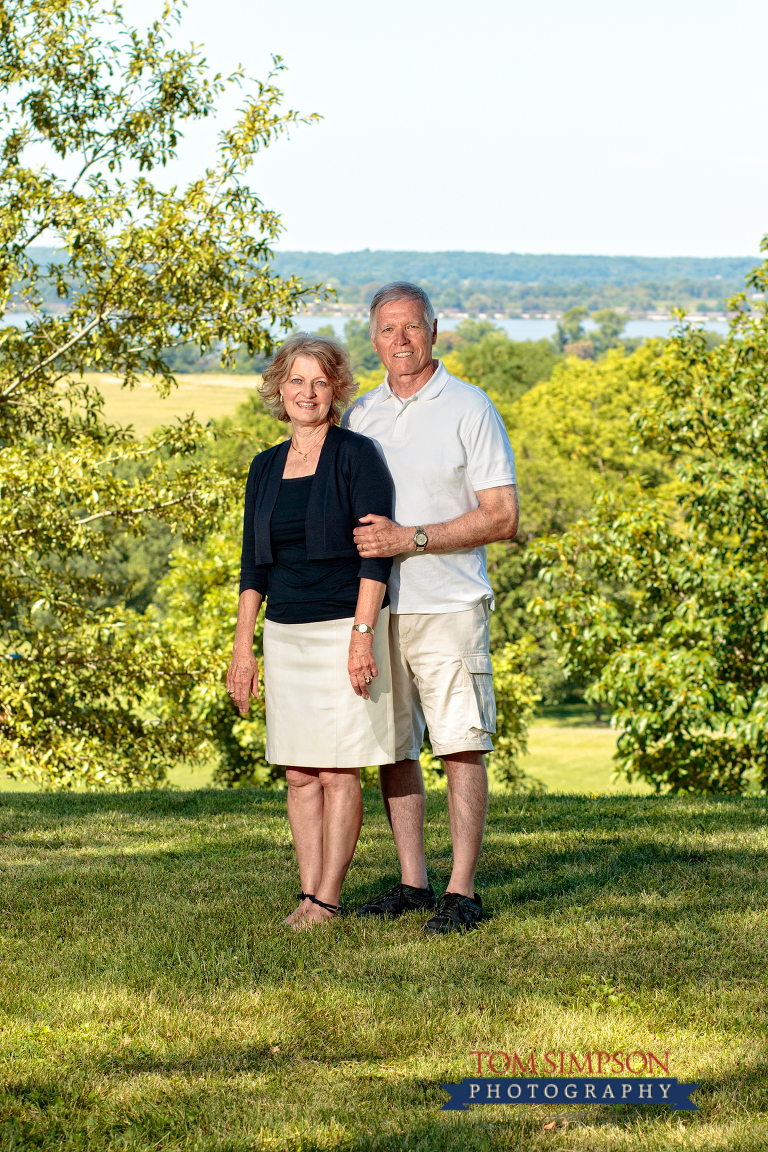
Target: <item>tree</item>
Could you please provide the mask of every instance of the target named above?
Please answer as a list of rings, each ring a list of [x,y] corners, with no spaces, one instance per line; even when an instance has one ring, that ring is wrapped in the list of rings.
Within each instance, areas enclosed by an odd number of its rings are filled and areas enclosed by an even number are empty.
[[[493,398],[507,402],[515,400],[539,381],[548,379],[560,358],[549,341],[512,341],[500,329],[484,333],[478,341],[467,341],[446,357],[445,362],[449,371],[488,392]]]
[[[587,308],[581,305],[575,305],[566,311],[557,325],[554,341],[558,350],[562,352],[568,344],[573,344],[585,340],[583,322],[589,315]]]
[[[214,529],[234,496],[231,478],[197,452],[207,433],[190,417],[142,442],[103,420],[101,395],[80,378],[86,368],[118,373],[130,389],[142,374],[151,374],[162,392],[174,385],[166,350],[192,341],[203,353],[215,345],[225,365],[243,345],[250,355],[271,351],[273,325],[286,328],[307,290],[296,278],[281,280],[270,271],[270,242],[279,234],[279,218],[261,203],[245,179],[255,155],[301,117],[280,110],[279,58],[266,82],[245,91],[238,121],[220,135],[216,162],[185,188],[160,189],[150,178],[154,168],[173,162],[184,123],[208,117],[227,82],[210,75],[197,49],[177,50],[167,44],[176,6],[167,3],[162,16],[143,34],[125,23],[118,5],[82,0],[7,0],[0,9],[3,50],[0,56],[0,299],[3,311],[20,307],[33,316],[23,328],[0,327],[0,601],[2,605],[0,680],[0,759],[12,772],[52,787],[159,781],[174,758],[194,754],[200,742],[186,706],[193,687],[207,672],[165,633],[119,603],[124,590],[112,584],[102,562],[121,532],[143,537],[159,522],[174,535],[197,541]],[[42,270],[27,250],[40,238],[53,237],[61,255]],[[53,316],[42,305],[51,285],[69,308]],[[145,707],[149,695],[166,703],[152,713]],[[246,81],[239,70],[228,83]]]
[[[619,348],[598,361],[569,359],[556,365],[549,380],[538,384],[512,403],[491,393],[505,421],[515,453],[521,504],[520,528],[516,541],[493,544],[488,549],[489,571],[496,595],[496,610],[491,616],[492,643],[499,647],[529,632],[536,638],[537,646],[527,665],[536,678],[537,690],[548,704],[559,700],[571,682],[583,683],[579,669],[569,670],[565,676],[557,660],[557,650],[549,638],[550,626],[531,618],[527,605],[540,589],[537,578],[541,561],[532,545],[540,537],[565,533],[576,521],[588,515],[602,488],[613,490],[634,472],[642,474],[644,485],[655,486],[667,480],[665,462],[657,451],[636,449],[631,440],[631,417],[637,409],[650,403],[658,389],[653,381],[653,368],[662,351],[661,341],[648,342],[629,357]]]
[[[156,603],[147,612],[163,645],[181,654],[189,667],[193,665],[199,673],[182,702],[186,720],[198,733],[198,755],[214,760],[213,780],[227,786],[270,786],[285,777],[284,768],[269,764],[265,757],[266,729],[263,692],[258,700],[252,700],[247,716],[238,716],[222,686],[230,660],[237,615],[237,586],[239,578],[242,513],[239,508],[226,517],[218,530],[209,534],[201,545],[184,544],[171,555],[170,570],[160,584]],[[162,691],[151,702],[153,714],[172,720],[178,705]],[[263,612],[255,628],[254,653],[262,659]]]
[[[483,337],[493,332],[499,333],[503,330],[491,322],[471,319],[465,319],[453,328],[441,328],[438,324],[438,334],[435,346],[435,356],[442,358],[469,343],[474,344],[479,343]]]
[[[351,319],[344,326],[344,340],[348,348],[352,365],[353,372],[366,372],[381,371],[381,362],[371,340],[368,322]]]
[[[621,335],[626,325],[626,318],[612,309],[602,309],[592,314],[591,320],[598,326],[597,331],[592,333],[590,338],[593,344],[596,353],[602,353],[612,348],[618,348],[621,342]]]
[[[558,540],[542,543],[540,551],[548,593],[540,597],[538,611],[554,630],[567,672],[590,682],[589,697],[610,704],[619,731],[617,767],[629,779],[643,777],[661,790],[735,792],[768,788],[768,334],[768,318],[763,304],[749,312],[743,295],[730,303],[737,312],[726,341],[712,348],[697,329],[684,324],[668,344],[654,374],[659,396],[639,412],[636,425],[639,442],[674,459],[678,480],[649,491],[639,478],[599,497],[595,511]],[[749,277],[750,285],[763,291],[768,283],[768,263]]]

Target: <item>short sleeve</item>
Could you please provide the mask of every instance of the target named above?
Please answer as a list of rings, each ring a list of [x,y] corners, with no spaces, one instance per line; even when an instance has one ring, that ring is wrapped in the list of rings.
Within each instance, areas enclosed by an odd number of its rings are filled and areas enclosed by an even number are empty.
[[[464,444],[467,458],[467,475],[475,492],[490,488],[516,484],[514,455],[506,429],[499,413],[490,400],[464,440]]]

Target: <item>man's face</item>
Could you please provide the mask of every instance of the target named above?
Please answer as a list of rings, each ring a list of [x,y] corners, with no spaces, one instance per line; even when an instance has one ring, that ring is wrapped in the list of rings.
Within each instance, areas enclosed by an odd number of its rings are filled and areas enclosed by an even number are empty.
[[[425,322],[422,306],[418,300],[403,298],[380,306],[376,315],[375,332],[371,334],[375,348],[389,374],[394,377],[417,375],[432,364],[432,350],[436,337],[437,321],[431,327]]]

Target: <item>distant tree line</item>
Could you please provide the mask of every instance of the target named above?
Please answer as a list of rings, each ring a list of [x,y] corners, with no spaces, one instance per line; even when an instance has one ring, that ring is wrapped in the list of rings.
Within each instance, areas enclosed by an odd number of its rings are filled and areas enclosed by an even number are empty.
[[[275,266],[280,272],[318,280],[332,288],[339,302],[367,307],[377,288],[394,279],[411,279],[427,289],[437,309],[512,316],[540,312],[563,312],[579,305],[591,313],[610,308],[637,314],[681,307],[690,312],[722,312],[728,299],[741,288],[744,276],[756,261],[749,259],[635,259],[612,257],[502,257],[491,254],[457,253],[432,254],[391,252],[342,254],[304,253],[276,253]],[[216,352],[210,353],[210,363],[199,364],[192,348],[179,360],[175,370],[212,370]],[[41,299],[47,307],[62,305],[53,281],[41,284]],[[30,248],[30,254],[41,266],[61,258],[52,248]]]
[[[428,290],[437,308],[510,315],[543,311],[565,311],[576,305],[586,306],[589,312],[613,307],[638,313],[682,307],[689,311],[722,311],[726,300],[741,288],[745,276],[760,261],[756,258],[661,258],[500,254],[465,252],[436,253],[367,251],[346,253],[277,252],[274,266],[283,274],[289,273],[323,281],[335,289],[341,302],[367,305],[380,285],[398,279],[411,279]]]
[[[430,253],[402,251],[365,251],[338,254],[317,252],[275,252],[275,270],[281,275],[294,273],[312,281],[332,277],[345,284],[360,286],[374,280],[386,282],[403,278],[440,284],[456,284],[467,281],[519,284],[584,284],[595,287],[610,284],[667,283],[684,279],[699,281],[716,279],[743,284],[743,279],[760,261],[760,257],[696,258],[631,257],[507,254],[453,251]]]

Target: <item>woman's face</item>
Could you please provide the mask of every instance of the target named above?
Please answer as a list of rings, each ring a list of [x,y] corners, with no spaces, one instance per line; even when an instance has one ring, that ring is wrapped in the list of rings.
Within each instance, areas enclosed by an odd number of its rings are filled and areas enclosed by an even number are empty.
[[[299,355],[294,358],[289,377],[282,386],[284,404],[288,418],[293,426],[305,430],[310,430],[327,422],[329,412],[333,399],[333,390],[316,358],[306,355]]]

